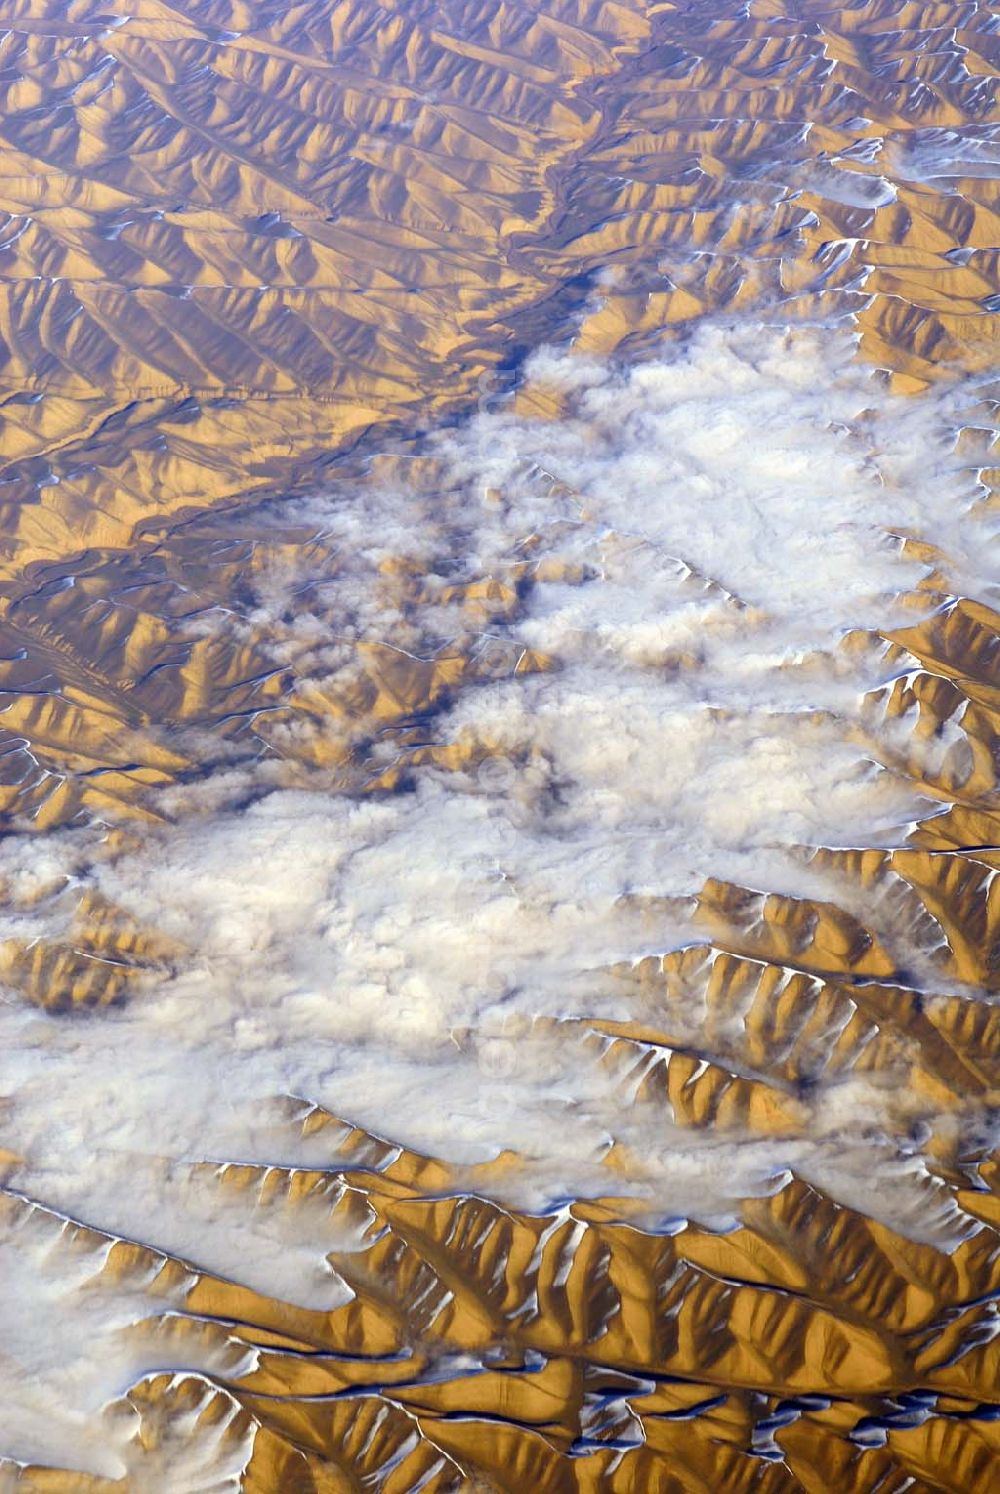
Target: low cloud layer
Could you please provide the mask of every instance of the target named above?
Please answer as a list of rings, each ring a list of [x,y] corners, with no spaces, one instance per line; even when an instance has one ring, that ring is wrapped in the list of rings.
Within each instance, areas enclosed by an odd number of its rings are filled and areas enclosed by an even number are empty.
[[[323,1256],[362,1246],[331,1212],[221,1201],[198,1164],[236,1161],[320,1167],[337,1160],[284,1122],[276,1100],[294,1095],[402,1144],[469,1168],[509,1148],[524,1159],[503,1187],[506,1201],[536,1210],[570,1194],[636,1193],[651,1224],[688,1218],[726,1228],[743,1197],[775,1188],[792,1168],[915,1235],[960,1228],[930,1207],[905,1105],[878,1084],[819,1087],[787,1139],[686,1129],[660,1103],[623,1101],[622,1078],[585,1044],[587,1022],[639,1020],[641,1012],[609,968],[697,941],[691,902],[709,876],[795,896],[836,899],[837,885],[810,867],[801,847],[899,844],[932,803],[887,767],[896,746],[863,719],[862,698],[887,678],[877,633],[920,615],[904,601],[928,570],[903,552],[906,535],[940,546],[953,590],[989,595],[988,528],[974,466],[954,445],[958,411],[974,398],[968,387],[901,402],[852,361],[852,342],[825,329],[714,328],[660,359],[626,372],[552,352],[534,358],[529,378],[558,395],[568,413],[553,423],[494,410],[434,438],[419,459],[435,482],[408,481],[406,456],[375,464],[372,480],[270,518],[315,526],[342,559],[330,584],[349,641],[379,641],[417,652],[432,641],[379,601],[378,575],[388,560],[447,569],[441,585],[482,574],[523,590],[518,609],[481,622],[479,646],[512,663],[530,649],[553,667],[469,686],[425,725],[431,747],[464,746],[457,766],[416,765],[403,792],[382,798],[282,787],[273,762],[172,793],[173,824],[112,855],[95,830],[5,841],[0,866],[11,893],[4,938],[64,939],[81,892],[95,891],[185,952],[120,1008],[71,1017],[42,1014],[11,989],[0,1004],[3,1146],[16,1155],[9,1186],[50,1208],[306,1306],[332,1307],[350,1295]],[[16,1263],[0,1293],[14,1292],[25,1327],[0,1360],[0,1387],[9,1411],[0,1451],[19,1458],[74,1455],[111,1474],[122,1465],[95,1410],[150,1366],[120,1347],[120,1326],[150,1309],[103,1284],[78,1297],[11,1236],[0,1243]],[[244,616],[211,625],[271,629],[274,650],[305,650],[317,686],[350,667],[349,653],[295,602],[308,578],[291,567],[262,581]],[[439,640],[461,624],[447,599],[420,624]],[[611,1182],[603,1164],[611,1145],[627,1147],[635,1168]],[[61,1410],[49,1424],[26,1399],[29,1376]],[[55,1292],[44,1342],[29,1330],[36,1299]],[[844,647],[859,629],[871,643]]]

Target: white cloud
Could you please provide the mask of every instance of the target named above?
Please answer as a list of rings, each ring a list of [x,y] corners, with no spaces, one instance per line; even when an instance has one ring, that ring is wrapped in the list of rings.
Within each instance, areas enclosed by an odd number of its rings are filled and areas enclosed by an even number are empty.
[[[0,871],[12,892],[4,936],[59,937],[82,887],[92,887],[191,952],[118,1009],[74,1017],[39,1015],[13,990],[0,1005],[0,1083],[6,1097],[2,1143],[22,1157],[13,1184],[51,1207],[308,1306],[332,1306],[349,1291],[323,1265],[325,1251],[361,1247],[332,1205],[301,1209],[220,1200],[193,1167],[202,1160],[328,1165],[325,1143],[302,1140],[266,1107],[277,1095],[299,1095],[382,1135],[465,1166],[512,1147],[526,1158],[505,1195],[530,1208],[574,1192],[637,1191],[653,1217],[684,1216],[719,1225],[789,1167],[915,1233],[953,1228],[921,1207],[927,1180],[898,1138],[913,1122],[886,1090],[825,1086],[802,1107],[802,1133],[786,1141],[685,1131],[654,1105],[623,1106],[616,1079],[572,1034],[534,1021],[634,1017],[634,1003],[604,967],[692,941],[691,898],[709,875],[803,896],[837,893],[791,850],[800,845],[893,843],[925,805],[909,784],[874,766],[860,723],[861,696],[884,677],[880,650],[845,652],[843,634],[913,619],[897,602],[924,572],[901,552],[901,533],[947,544],[956,587],[984,594],[991,570],[977,479],[953,446],[957,411],[969,388],[902,403],[851,361],[852,343],[827,329],[709,328],[685,350],[625,373],[553,352],[535,356],[531,377],[561,389],[571,412],[554,425],[490,413],[432,440],[423,464],[435,480],[408,487],[404,462],[375,464],[372,480],[272,513],[268,523],[319,529],[337,564],[323,579],[324,608],[297,613],[309,559],[267,571],[246,614],[213,625],[265,630],[275,655],[319,683],[348,667],[356,640],[380,638],[418,652],[437,634],[470,629],[454,606],[414,612],[379,581],[385,561],[405,557],[449,581],[485,572],[505,577],[528,554],[546,567],[515,622],[488,625],[513,658],[526,646],[553,656],[557,669],[467,689],[427,727],[436,742],[477,741],[494,766],[476,774],[417,770],[412,792],[376,801],[282,787],[277,766],[241,767],[163,798],[178,822],[111,858],[83,831],[2,843]],[[87,1359],[74,1297],[63,1294],[31,1373],[60,1403],[85,1407],[120,1393],[126,1368],[111,1352]],[[20,1456],[45,1456],[45,1436],[17,1388],[18,1372],[0,1362],[0,1394],[17,1406],[5,1448]],[[147,1308],[108,1289],[86,1299],[112,1325]],[[612,1139],[630,1148],[635,1176],[611,1182],[600,1162]],[[32,1264],[13,1277],[22,1302],[54,1289]]]

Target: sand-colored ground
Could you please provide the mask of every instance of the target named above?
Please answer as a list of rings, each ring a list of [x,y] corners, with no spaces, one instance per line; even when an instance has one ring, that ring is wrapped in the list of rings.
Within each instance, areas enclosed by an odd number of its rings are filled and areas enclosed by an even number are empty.
[[[337,690],[300,689],[311,657],[287,620],[256,613],[246,598],[295,568],[311,582],[294,606],[336,629],[338,554],[307,526],[253,519],[252,500],[413,472],[421,429],[504,399],[522,354],[574,330],[581,352],[639,358],[708,312],[757,312],[772,323],[854,317],[864,358],[902,392],[997,366],[1000,143],[995,137],[1000,24],[983,4],[662,3],[407,4],[3,0],[0,35],[0,807],[21,834],[106,820],[112,857],[172,813],[151,791],[273,753],[285,784],[390,791],[422,764],[466,768],[480,747],[428,745],[419,724],[442,703],[497,673],[480,644],[489,619],[515,617],[529,589],[567,578],[517,560],[463,584],[464,632],[420,659],[383,643],[356,642]],[[332,1170],[224,1165],[210,1183],[233,1198],[279,1197],[366,1226],[365,1246],[334,1258],[355,1297],[342,1309],[315,1313],[93,1228],[72,1226],[13,1188],[0,1192],[4,1229],[162,1293],[165,1370],[130,1390],[146,1459],[125,1482],[40,1467],[0,1472],[17,1490],[172,1490],[178,1438],[229,1446],[250,1494],[344,1490],[763,1491],[986,1491],[1000,1478],[997,1319],[1000,1163],[944,1124],[927,1140],[926,1209],[958,1211],[970,1227],[951,1249],[919,1243],[800,1179],[743,1205],[739,1229],[655,1234],[631,1225],[614,1183],[631,1165],[621,1148],[608,1155],[608,1197],[541,1218],[485,1201],[506,1157],[472,1175],[372,1136],[304,1101],[282,1101],[288,1135],[328,1136]],[[821,850],[816,859],[855,889],[850,909],[709,880],[692,914],[699,942],[614,972],[649,1008],[647,1023],[566,1023],[558,1039],[620,1075],[624,1106],[642,1058],[644,1094],[696,1131],[789,1134],[804,1092],[823,1074],[889,1075],[944,1116],[974,1100],[992,1114],[1000,1092],[999,616],[986,597],[949,599],[932,572],[924,587],[944,609],[879,641],[912,668],[869,702],[872,713],[906,722],[894,769],[951,810],[918,827],[904,849]],[[0,950],[6,987],[51,1014],[124,1003],[184,953],[112,904],[85,896],[63,942],[9,938]],[[889,901],[919,929],[935,979],[909,983],[859,910]],[[397,645],[421,638],[442,584],[399,565],[379,578],[401,619]],[[990,485],[995,408],[988,388],[960,440]],[[560,402],[539,380],[518,386],[514,408],[544,421]],[[209,1378],[182,1370],[195,1338],[234,1367]],[[920,748],[950,723],[964,752],[931,768]],[[501,672],[543,672],[552,661],[526,652]],[[674,1024],[693,999],[704,1015],[699,1034]],[[387,734],[398,750],[389,770],[370,751]],[[241,628],[212,629],[213,608],[244,616]]]

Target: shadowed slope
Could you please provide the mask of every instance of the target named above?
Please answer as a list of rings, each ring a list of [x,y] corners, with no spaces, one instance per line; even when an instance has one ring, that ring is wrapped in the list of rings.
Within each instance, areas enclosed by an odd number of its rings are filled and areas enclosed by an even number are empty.
[[[0,3],[0,801],[9,823],[0,960],[12,1077],[0,1101],[0,1251],[10,1304],[0,1375],[19,1394],[0,1482],[23,1490],[582,1491],[972,1491],[997,1481],[998,1028],[1000,619],[988,543],[995,518],[998,24],[983,4],[790,3],[501,5],[43,3]],[[523,353],[575,333],[577,351],[641,362],[688,345],[707,312],[777,325],[854,325],[862,358],[934,411],[929,384],[975,375],[927,471],[974,494],[979,541],[892,524],[885,543],[913,570],[878,617],[836,613],[842,636],[786,658],[799,693],[754,715],[752,670],[743,700],[693,701],[711,723],[691,772],[689,839],[745,793],[711,777],[713,743],[747,722],[742,783],[796,796],[794,773],[763,775],[755,744],[867,755],[914,813],[902,827],[871,793],[872,821],[779,840],[794,871],[719,858],[688,886],[624,885],[592,899],[573,930],[580,947],[612,916],[633,942],[549,977],[585,974],[591,1005],[451,1014],[438,987],[368,989],[353,1097],[377,1110],[376,1078],[412,1050],[418,1077],[376,1124],[322,1103],[320,1053],[368,972],[360,955],[327,1010],[265,935],[271,910],[214,903],[225,880],[306,905],[309,863],[281,857],[315,818],[333,852],[344,830],[329,802],[402,815],[430,782],[427,841],[450,793],[510,811],[515,850],[573,806],[537,724],[571,672],[590,594],[614,586],[696,626],[627,638],[628,660],[671,701],[705,676],[709,634],[776,651],[759,598],[679,545],[671,551],[587,511],[593,497],[561,466],[575,385],[543,365],[513,386]],[[509,545],[480,547],[470,498],[422,433],[473,408],[516,413],[559,448],[495,487],[473,461],[477,504],[510,518]],[[298,998],[282,1031],[311,1052],[316,1091],[238,1090],[282,1018],[273,990],[253,1009],[253,982],[276,972]],[[189,980],[190,1067],[141,1089],[135,1036],[159,997]],[[182,874],[185,843],[218,817],[237,849],[199,884]],[[272,790],[303,799],[244,864],[239,835]],[[535,1074],[556,1108],[522,1148],[503,1093],[529,1095]],[[57,1126],[37,1099],[49,1076],[83,1072],[94,1087],[67,1084]],[[620,647],[624,601],[596,618],[594,657]],[[577,716],[610,763],[593,803],[614,797],[614,735]],[[456,1113],[428,1008],[448,1057],[473,1075]],[[587,1182],[557,1197],[550,1154],[559,1145]],[[114,1132],[115,1103],[134,1088],[146,1128]],[[257,508],[251,500],[320,491],[325,506]],[[201,1093],[220,1098],[193,1147],[187,1130]],[[656,762],[678,761],[684,733],[670,716]],[[152,1030],[154,1056],[188,1032],[174,1020]],[[556,938],[556,895],[525,906]],[[619,771],[638,806],[643,772],[623,750]],[[454,940],[479,959],[474,907]],[[375,537],[336,528],[352,501]],[[504,958],[523,936],[511,921],[489,947]],[[514,526],[521,489],[544,522]],[[457,838],[441,864],[462,869],[469,845]],[[807,478],[819,498],[829,469],[817,457]],[[442,1145],[406,1141],[422,1124]]]

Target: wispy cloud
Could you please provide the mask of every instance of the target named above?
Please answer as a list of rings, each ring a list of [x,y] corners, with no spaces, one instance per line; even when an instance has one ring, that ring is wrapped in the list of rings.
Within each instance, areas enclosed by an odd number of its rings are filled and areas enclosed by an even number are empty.
[[[4,1143],[18,1157],[11,1184],[51,1207],[309,1306],[333,1306],[347,1289],[322,1268],[325,1252],[357,1245],[328,1212],[221,1204],[194,1169],[201,1160],[321,1165],[334,1159],[271,1116],[266,1102],[289,1093],[461,1167],[513,1148],[526,1162],[503,1186],[512,1201],[532,1208],[574,1192],[610,1191],[602,1160],[613,1142],[627,1147],[636,1167],[613,1188],[640,1194],[650,1213],[726,1224],[741,1197],[775,1187],[785,1167],[808,1171],[848,1202],[881,1180],[866,1206],[906,1229],[928,1228],[913,1215],[914,1167],[892,1130],[911,1124],[879,1084],[819,1086],[784,1139],[686,1130],[657,1103],[622,1104],[621,1075],[596,1060],[581,1038],[587,1021],[635,1019],[635,1002],[609,967],[692,942],[691,902],[708,876],[793,895],[829,898],[836,889],[795,851],[801,846],[896,843],[927,804],[905,778],[883,770],[860,704],[886,670],[875,633],[915,614],[900,603],[927,571],[901,544],[910,533],[948,550],[952,587],[984,594],[991,581],[976,471],[954,446],[958,410],[969,387],[904,403],[853,362],[850,338],[815,327],[780,333],[749,326],[703,328],[686,347],[627,372],[551,351],[535,355],[528,376],[558,393],[567,414],[553,423],[492,411],[429,440],[411,482],[405,457],[376,462],[370,478],[271,517],[319,530],[336,563],[325,579],[323,616],[304,603],[308,567],[291,559],[259,578],[243,612],[209,624],[265,633],[276,661],[294,660],[304,688],[349,684],[356,645],[378,640],[419,656],[458,631],[514,661],[529,648],[553,667],[467,686],[427,723],[428,750],[410,771],[408,792],[375,799],[287,786],[273,761],[172,792],[173,823],[114,853],[86,830],[3,842],[0,869],[10,891],[5,938],[64,938],[81,889],[97,891],[185,952],[120,1007],[75,1017],[43,1015],[10,990],[0,1007]],[[44,1455],[45,1434],[23,1397],[25,1355],[36,1383],[83,1407],[119,1390],[137,1364],[83,1354],[75,1298],[61,1298],[45,1341],[16,1339],[0,1369],[13,1455]],[[5,1278],[22,1304],[53,1290],[35,1261]],[[111,1323],[145,1310],[105,1289],[86,1300]],[[478,609],[448,590],[474,577],[493,577],[500,589]],[[420,578],[426,606],[407,609],[391,570]],[[870,648],[842,646],[855,629],[874,635]]]

